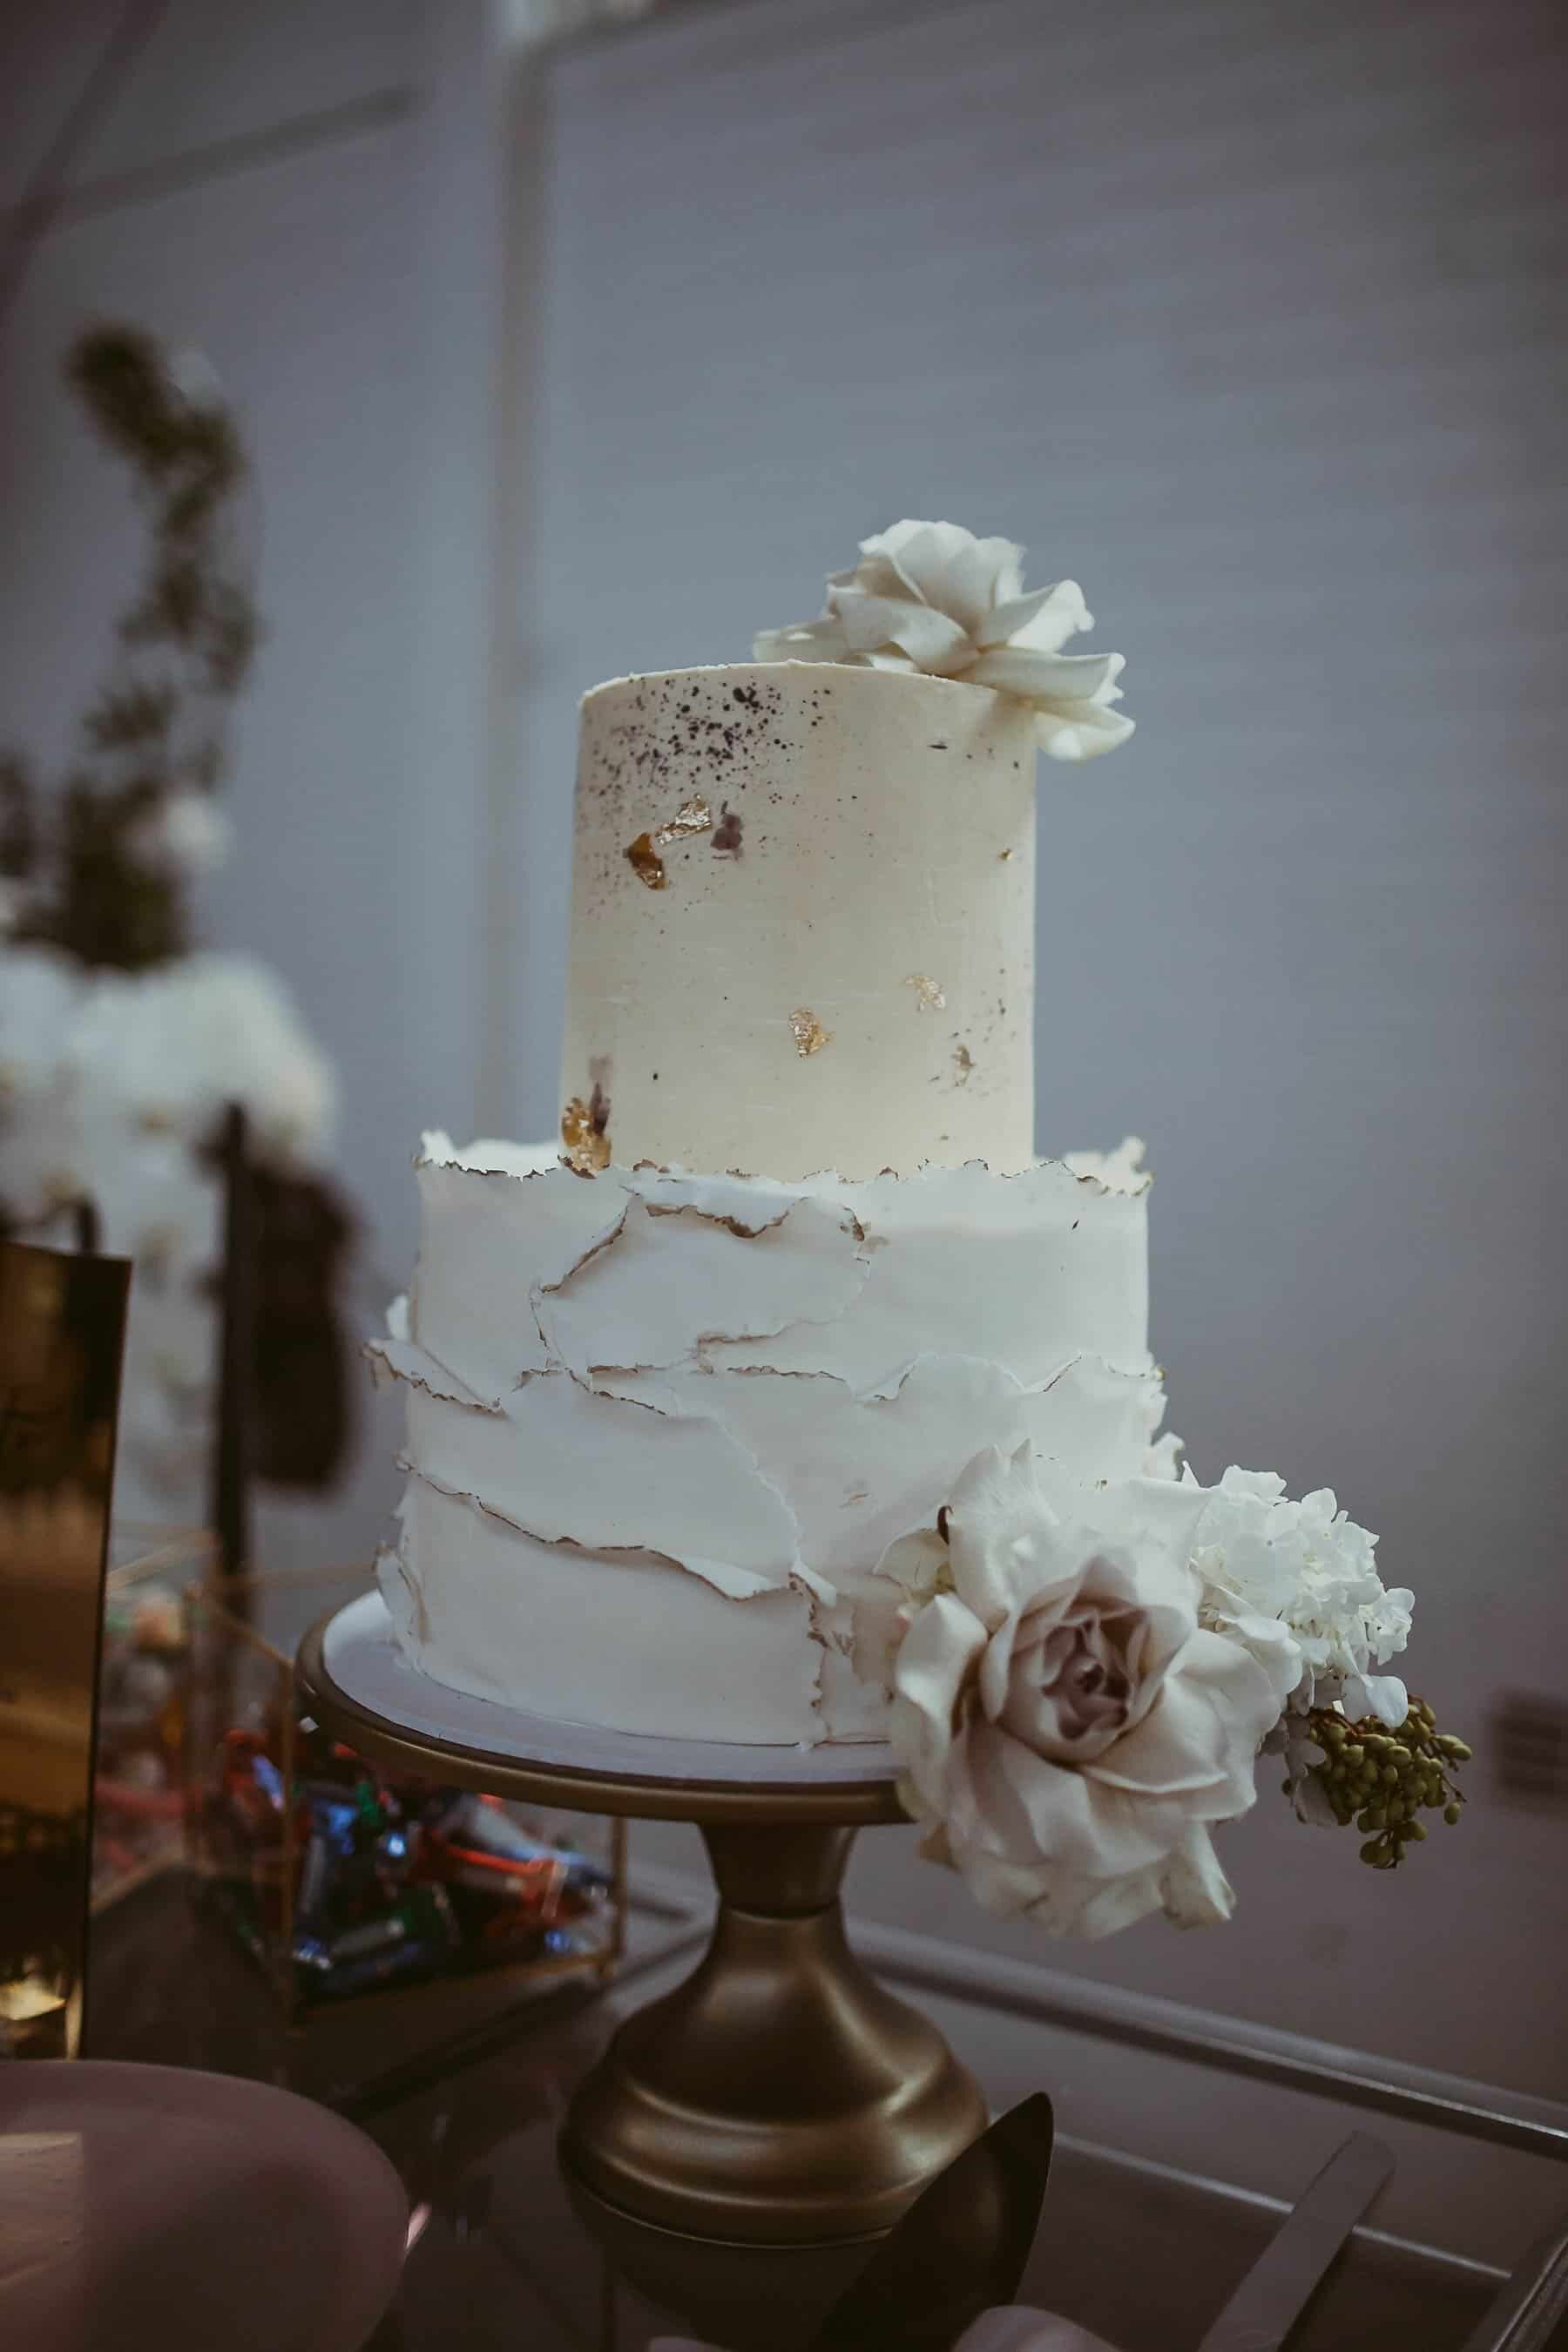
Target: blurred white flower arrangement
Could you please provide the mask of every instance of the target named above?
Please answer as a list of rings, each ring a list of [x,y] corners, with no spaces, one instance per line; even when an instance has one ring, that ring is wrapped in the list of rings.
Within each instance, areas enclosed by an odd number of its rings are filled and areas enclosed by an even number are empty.
[[[51,949],[0,948],[0,1195],[15,1225],[34,1226],[81,1201],[95,1205],[106,1249],[137,1255],[140,1243],[167,1222],[164,1192],[184,1169],[209,1192],[199,1164],[226,1104],[237,1101],[247,1113],[254,1149],[271,1164],[302,1172],[326,1164],[336,1099],[332,1074],[277,976],[250,958],[201,952],[136,974],[86,971]]]
[[[233,827],[214,795],[225,766],[227,714],[247,676],[258,629],[231,518],[247,475],[237,428],[211,367],[124,326],[88,331],[68,355],[66,374],[104,441],[132,462],[151,529],[151,557],[138,594],[121,618],[113,666],[85,715],[79,754],[55,790],[45,791],[18,754],[0,754],[0,1227],[28,1237],[69,1238],[68,1215],[88,1208],[100,1246],[134,1259],[116,1507],[150,1517],[201,1503],[214,1418],[223,1202],[212,1150],[228,1105],[244,1109],[262,1263],[255,1370],[261,1469],[289,1483],[323,1484],[341,1454],[347,1423],[334,1287],[352,1223],[326,1179],[335,1107],[334,1076],[280,980],[253,958],[194,950],[188,911],[189,887],[228,856]],[[268,1250],[287,1252],[287,1280],[266,1279]]]

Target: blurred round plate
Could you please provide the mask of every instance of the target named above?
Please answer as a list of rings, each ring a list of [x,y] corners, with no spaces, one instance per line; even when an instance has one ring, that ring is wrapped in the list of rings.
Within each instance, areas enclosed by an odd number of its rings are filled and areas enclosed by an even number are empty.
[[[144,2352],[149,2346],[222,2347],[222,2352],[357,2352],[391,2302],[398,2283],[408,2225],[407,2200],[395,2170],[364,2134],[322,2107],[267,2084],[182,2069],[107,2062],[34,2061],[0,2065],[0,2343],[37,2352]]]

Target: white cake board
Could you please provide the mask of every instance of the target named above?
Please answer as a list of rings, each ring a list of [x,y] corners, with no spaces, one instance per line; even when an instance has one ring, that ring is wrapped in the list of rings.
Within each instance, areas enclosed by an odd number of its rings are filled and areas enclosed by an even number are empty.
[[[802,1748],[682,1740],[630,1735],[540,1717],[447,1688],[412,1666],[399,1647],[383,1595],[372,1591],[336,1612],[321,1636],[321,1664],[339,1693],[405,1733],[545,1768],[675,1784],[735,1783],[752,1789],[865,1789],[894,1780],[898,1768],[890,1745],[879,1741]]]

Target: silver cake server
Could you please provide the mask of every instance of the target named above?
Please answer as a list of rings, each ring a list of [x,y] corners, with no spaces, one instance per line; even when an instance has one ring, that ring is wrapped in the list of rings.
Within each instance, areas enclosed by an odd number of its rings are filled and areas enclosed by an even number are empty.
[[[1337,2253],[1394,2170],[1393,2154],[1382,2142],[1358,2132],[1344,2143],[1310,2186],[1203,2338],[1198,2352],[1278,2352]]]
[[[1051,2102],[1037,2093],[1005,2113],[924,2189],[822,2322],[806,2352],[943,2352],[983,2310],[1015,2301],[1037,2229],[1050,2167],[1054,2133]]]

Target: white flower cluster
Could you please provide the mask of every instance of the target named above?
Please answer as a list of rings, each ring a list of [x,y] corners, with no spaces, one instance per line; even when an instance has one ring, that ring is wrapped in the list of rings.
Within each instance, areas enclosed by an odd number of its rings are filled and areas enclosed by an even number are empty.
[[[1073,635],[1094,625],[1080,588],[1070,580],[1028,593],[1022,586],[1022,548],[1001,537],[980,539],[956,524],[906,520],[860,543],[860,562],[851,570],[829,575],[826,612],[819,619],[758,634],[753,649],[757,660],[831,662],[942,676],[992,688],[1028,703],[1037,713],[1039,744],[1053,758],[1075,761],[1113,749],[1133,733],[1133,722],[1112,708],[1122,698],[1116,681],[1125,663],[1121,655],[1068,655],[1062,650]]]
[[[1297,1502],[1287,1498],[1280,1476],[1232,1467],[1211,1492],[1194,1538],[1194,1564],[1205,1586],[1204,1622],[1239,1639],[1241,1620],[1259,1616],[1279,1620],[1289,1631],[1300,1654],[1302,1673],[1289,1701],[1293,1712],[1342,1702],[1352,1717],[1374,1716],[1393,1728],[1404,1722],[1409,1702],[1401,1678],[1370,1671],[1404,1649],[1411,1627],[1414,1595],[1407,1588],[1384,1588],[1373,1560],[1376,1538],[1340,1510],[1332,1490],[1319,1489]]]
[[[935,1528],[918,1528],[889,1546],[854,1618],[858,1671],[887,1688],[904,1804],[929,1832],[921,1852],[957,1869],[978,1902],[1005,1915],[1025,1914],[1050,1931],[1100,1937],[1157,1908],[1183,1926],[1226,1919],[1234,1901],[1212,1846],[1211,1829],[1251,1806],[1259,1749],[1287,1752],[1298,1810],[1307,1819],[1333,1818],[1310,1778],[1306,1709],[1332,1703],[1397,1727],[1407,1714],[1403,1683],[1368,1671],[1405,1645],[1413,1596],[1384,1588],[1373,1564],[1373,1538],[1346,1518],[1327,1489],[1291,1503],[1279,1477],[1232,1468],[1212,1491],[1192,1478],[1147,1477],[1073,1494],[1025,1448],[1010,1457],[983,1452],[963,1472]]]
[[[89,972],[53,950],[27,947],[0,950],[0,1200],[24,1225],[81,1196],[95,1199],[106,1219],[108,1246],[133,1249],[136,1236],[113,1212],[133,1181],[138,1152],[165,1139],[187,1153],[207,1141],[225,1104],[237,1101],[247,1110],[257,1156],[285,1167],[317,1164],[330,1143],[335,1092],[331,1073],[277,977],[252,959],[204,952],[136,974]]]

